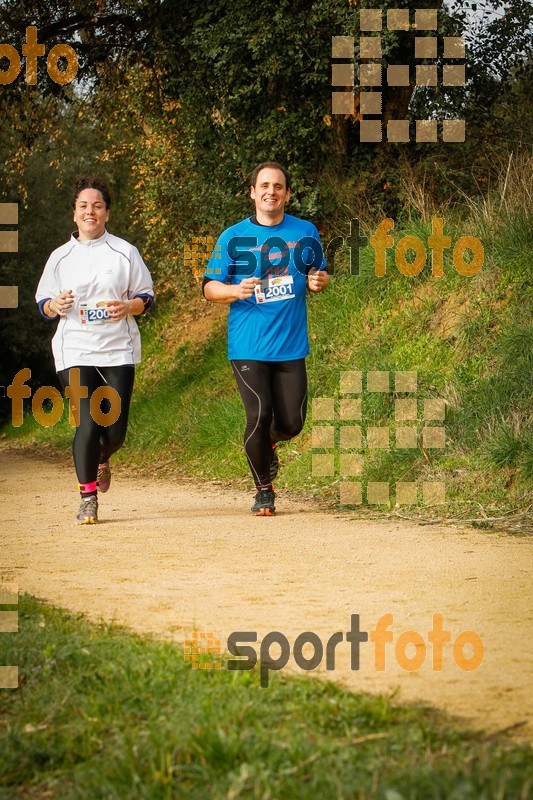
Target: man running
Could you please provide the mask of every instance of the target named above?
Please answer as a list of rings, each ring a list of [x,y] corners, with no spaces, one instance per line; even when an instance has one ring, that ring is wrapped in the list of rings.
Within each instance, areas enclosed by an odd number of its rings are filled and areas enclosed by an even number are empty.
[[[313,224],[285,213],[285,208],[290,196],[290,175],[280,163],[271,161],[261,163],[252,173],[250,194],[255,203],[255,213],[221,233],[206,269],[202,286],[206,300],[231,304],[228,321],[228,354],[245,408],[247,420],[244,437],[244,447],[257,491],[251,513],[257,516],[272,516],[275,512],[275,495],[272,483],[278,472],[277,442],[294,438],[302,429],[305,421],[307,402],[307,383],[305,359],[309,352],[306,305],[306,289],[316,293],[324,290],[330,282],[318,231]]]

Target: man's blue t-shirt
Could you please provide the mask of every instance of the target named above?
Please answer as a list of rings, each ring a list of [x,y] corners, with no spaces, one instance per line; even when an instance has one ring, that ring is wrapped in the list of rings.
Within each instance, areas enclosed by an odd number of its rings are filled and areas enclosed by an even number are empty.
[[[220,235],[203,277],[225,283],[237,284],[247,277],[261,278],[261,284],[252,298],[231,302],[228,323],[228,359],[233,360],[288,361],[303,358],[309,354],[307,327],[306,298],[307,274],[311,268],[326,269],[326,263],[318,231],[310,222],[285,214],[281,223],[271,226],[264,226],[248,218],[229,228]]]

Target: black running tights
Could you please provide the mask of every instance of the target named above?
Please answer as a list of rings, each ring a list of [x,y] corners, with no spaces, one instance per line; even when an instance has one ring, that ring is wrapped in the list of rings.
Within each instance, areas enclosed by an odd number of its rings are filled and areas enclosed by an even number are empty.
[[[98,465],[106,460],[121,447],[125,439],[131,398],[133,389],[135,370],[134,366],[125,365],[110,367],[79,366],[80,373],[79,384],[88,388],[88,397],[80,400],[80,416],[73,443],[73,453],[74,463],[79,483],[84,484],[96,481]],[[90,410],[90,399],[96,389],[102,386],[109,386],[116,390],[121,400],[119,417],[110,425],[99,424],[93,417]],[[64,390],[70,382],[70,370],[66,369],[57,372]],[[108,413],[111,407],[108,399],[102,399],[101,410],[103,414]]]
[[[271,362],[251,360],[237,360],[231,362],[241,396],[245,407],[247,420],[244,437],[244,448],[256,486],[265,486],[271,481],[269,476],[272,453],[272,445],[280,441],[291,439],[301,431],[305,422],[307,403],[307,379],[304,358],[285,362]]]

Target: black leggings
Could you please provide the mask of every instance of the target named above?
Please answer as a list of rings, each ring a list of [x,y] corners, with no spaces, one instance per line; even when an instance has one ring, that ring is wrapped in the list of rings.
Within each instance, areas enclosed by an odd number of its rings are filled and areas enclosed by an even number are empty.
[[[251,360],[237,360],[231,362],[237,383],[246,411],[247,421],[244,438],[244,448],[256,486],[263,486],[270,483],[270,466],[272,455],[272,445],[280,441],[291,439],[301,431],[305,421],[307,405],[307,379],[304,358],[285,362],[271,362]]]
[[[103,463],[122,446],[126,435],[131,397],[133,389],[135,370],[134,366],[125,365],[110,367],[79,366],[80,373],[79,384],[88,388],[88,397],[80,400],[79,421],[73,441],[73,454],[75,467],[79,483],[84,484],[96,481],[99,462]],[[120,414],[117,420],[109,425],[98,424],[90,413],[90,398],[97,388],[106,385],[116,390],[121,400]],[[70,383],[70,368],[57,372],[64,390]],[[101,404],[102,413],[107,413],[111,407],[108,400],[104,399]]]

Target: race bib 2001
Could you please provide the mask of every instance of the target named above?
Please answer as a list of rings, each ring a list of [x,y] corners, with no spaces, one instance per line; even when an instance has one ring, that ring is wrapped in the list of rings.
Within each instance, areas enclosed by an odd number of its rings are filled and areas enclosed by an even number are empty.
[[[293,277],[288,274],[283,276],[273,276],[262,279],[260,284],[256,285],[255,290],[256,303],[263,303],[280,301],[294,299],[294,284]]]
[[[82,325],[91,324],[100,324],[109,320],[110,316],[109,312],[106,307],[105,301],[99,301],[95,303],[89,302],[80,302],[79,307],[80,319]]]

